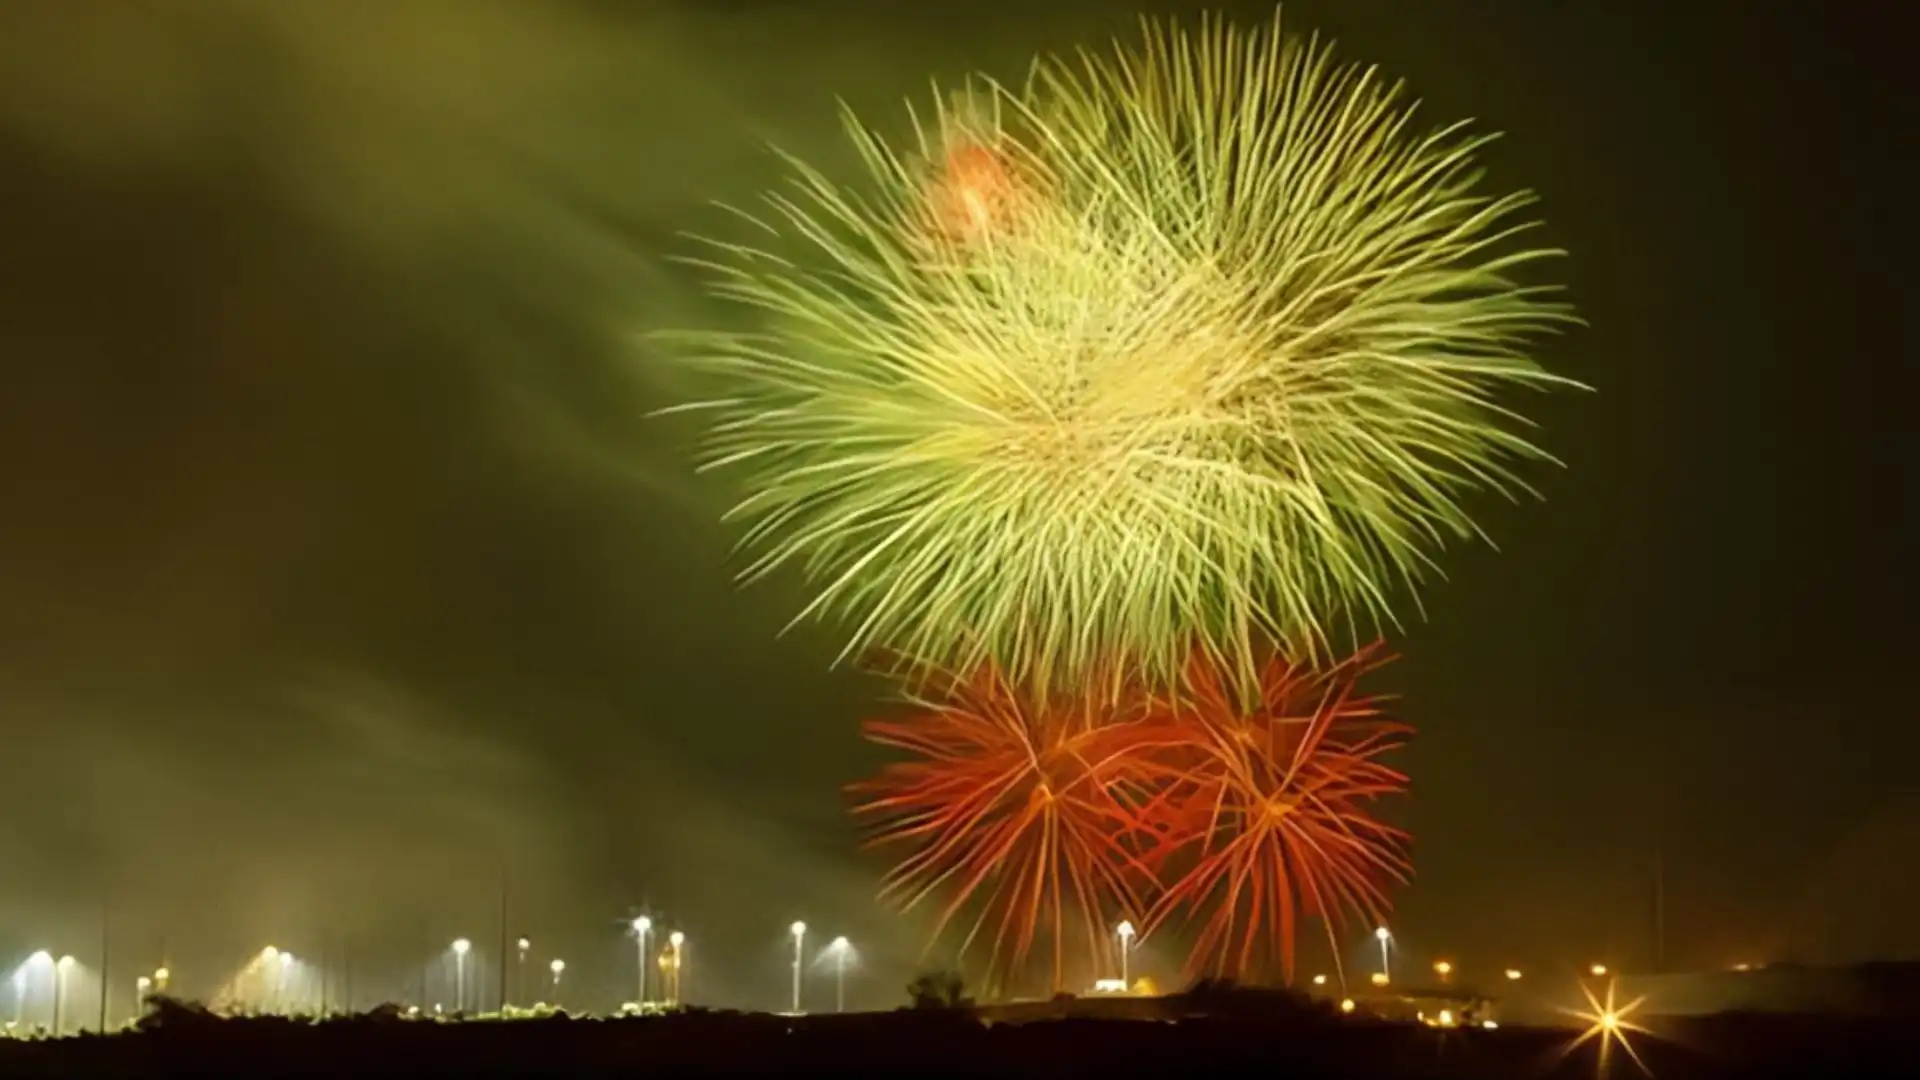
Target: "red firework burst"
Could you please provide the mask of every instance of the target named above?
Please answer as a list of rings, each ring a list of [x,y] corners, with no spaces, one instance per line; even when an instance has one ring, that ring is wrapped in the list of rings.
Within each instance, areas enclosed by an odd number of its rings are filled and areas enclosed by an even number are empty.
[[[1389,906],[1384,886],[1409,879],[1408,834],[1372,818],[1365,803],[1406,791],[1407,778],[1377,759],[1403,744],[1411,729],[1383,718],[1378,699],[1358,694],[1357,681],[1390,659],[1377,644],[1326,671],[1312,672],[1275,660],[1263,673],[1259,706],[1242,710],[1215,668],[1197,661],[1191,668],[1185,700],[1158,707],[1150,725],[1160,729],[1155,759],[1162,796],[1155,802],[1155,830],[1166,842],[1157,852],[1165,886],[1147,922],[1150,930],[1178,910],[1201,924],[1189,967],[1239,977],[1260,976],[1277,955],[1283,980],[1292,980],[1297,924],[1303,915],[1321,917],[1338,957],[1336,932],[1354,914],[1378,921]]]
[[[870,721],[864,729],[869,740],[914,754],[916,759],[886,766],[878,777],[850,788],[860,800],[853,813],[873,826],[875,845],[911,844],[916,849],[885,877],[881,897],[910,910],[942,892],[946,894],[935,924],[936,937],[970,906],[975,916],[960,948],[969,949],[983,932],[990,935],[990,977],[996,983],[1023,967],[1038,939],[1051,943],[1051,988],[1064,988],[1066,943],[1082,933],[1096,954],[1108,945],[1107,914],[1145,911],[1145,871],[1129,842],[1144,830],[1141,809],[1149,799],[1132,784],[1141,728],[1116,707],[1079,702],[1037,709],[1027,707],[1002,675],[988,670],[971,678],[947,680],[939,700],[914,699],[918,711],[904,720]]]
[[[976,913],[962,950],[987,931],[991,939],[991,976],[995,982],[1023,967],[1038,940],[1051,942],[1051,986],[1064,988],[1066,947],[1078,934],[1095,957],[1112,948],[1111,919],[1144,911],[1146,933],[1180,913],[1201,924],[1188,967],[1248,979],[1278,972],[1290,981],[1300,917],[1321,917],[1330,937],[1353,915],[1379,919],[1388,907],[1385,887],[1408,878],[1407,834],[1371,818],[1365,803],[1405,791],[1406,777],[1376,759],[1402,744],[1410,729],[1382,718],[1378,699],[1359,695],[1357,681],[1389,659],[1376,645],[1318,673],[1275,660],[1263,671],[1259,705],[1241,709],[1219,670],[1196,659],[1180,700],[1165,703],[1103,682],[1078,701],[1033,710],[997,671],[944,681],[905,718],[866,724],[869,739],[915,755],[852,789],[861,799],[854,812],[874,827],[873,843],[915,848],[884,880],[882,897],[910,909],[942,893],[936,936],[971,906]]]

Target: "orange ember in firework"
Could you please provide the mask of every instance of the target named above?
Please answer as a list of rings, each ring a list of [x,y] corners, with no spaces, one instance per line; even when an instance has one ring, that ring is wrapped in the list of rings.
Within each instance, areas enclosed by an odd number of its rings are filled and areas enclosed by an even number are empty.
[[[928,195],[934,227],[943,237],[968,243],[975,242],[1004,227],[1019,198],[1021,185],[1007,156],[1001,151],[977,144],[967,144],[948,153],[943,169],[931,186]]]

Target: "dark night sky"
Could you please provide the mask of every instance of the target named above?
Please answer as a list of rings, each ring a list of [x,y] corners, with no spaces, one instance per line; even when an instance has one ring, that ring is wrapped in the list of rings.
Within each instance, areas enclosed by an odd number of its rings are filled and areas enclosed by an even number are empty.
[[[865,944],[873,970],[856,995],[891,1003],[915,960],[918,930],[870,905],[876,865],[858,856],[837,789],[873,764],[855,726],[882,688],[826,670],[837,640],[824,628],[774,637],[799,595],[792,583],[740,593],[729,582],[723,484],[690,474],[686,430],[642,415],[686,392],[641,333],[719,317],[665,261],[677,230],[715,225],[707,198],[743,200],[777,176],[765,140],[838,166],[835,93],[881,120],[931,72],[1013,71],[1034,48],[1100,38],[1138,9],[1122,4],[707,3],[0,2],[0,738],[13,769],[0,856],[0,965],[41,944],[93,961],[104,902],[126,963],[152,963],[164,942],[189,985],[266,940],[312,954],[351,928],[371,968],[465,933],[492,947],[502,868],[516,882],[515,928],[566,954],[587,987],[624,977],[616,920],[644,901],[699,942],[698,997],[778,1004],[786,923],[796,916]],[[1411,82],[1440,119],[1470,114],[1509,134],[1492,161],[1500,182],[1537,188],[1590,329],[1552,347],[1549,363],[1599,389],[1542,403],[1545,442],[1568,462],[1543,503],[1484,510],[1503,551],[1455,551],[1393,682],[1423,737],[1410,754],[1419,877],[1396,922],[1410,955],[1454,954],[1468,969],[1646,958],[1655,836],[1665,834],[1673,963],[1920,955],[1920,795],[1907,664],[1916,643],[1901,558],[1914,548],[1914,458],[1904,410],[1915,354],[1912,287],[1894,273],[1914,234],[1896,144],[1912,127],[1880,4],[1354,2],[1290,4],[1289,13]]]

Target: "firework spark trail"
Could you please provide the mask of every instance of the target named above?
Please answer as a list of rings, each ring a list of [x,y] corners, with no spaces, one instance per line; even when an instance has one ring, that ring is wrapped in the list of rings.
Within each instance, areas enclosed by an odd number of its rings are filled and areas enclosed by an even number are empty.
[[[850,626],[848,655],[889,648],[913,665],[963,671],[991,663],[1039,695],[1085,693],[1094,670],[1122,661],[1160,690],[1176,683],[1195,651],[1217,663],[1241,702],[1255,700],[1259,657],[1271,642],[1291,657],[1329,659],[1339,641],[1394,621],[1393,595],[1416,590],[1443,544],[1478,533],[1461,502],[1471,490],[1530,491],[1517,466],[1543,457],[1503,401],[1509,390],[1565,385],[1530,359],[1531,341],[1572,321],[1569,309],[1518,276],[1557,252],[1518,244],[1532,196],[1482,193],[1476,157],[1490,137],[1420,123],[1402,88],[1336,59],[1326,42],[1283,35],[1277,21],[1248,33],[1213,20],[1194,31],[1149,22],[1139,44],[1073,58],[1043,58],[1020,89],[978,81],[914,120],[914,136],[896,149],[850,115],[846,125],[869,176],[850,188],[791,158],[792,180],[752,221],[761,247],[715,242],[704,266],[718,295],[754,309],[760,329],[685,336],[685,353],[725,382],[724,396],[689,407],[714,414],[707,466],[739,469],[747,580],[796,566],[815,584],[801,618],[831,616]]]

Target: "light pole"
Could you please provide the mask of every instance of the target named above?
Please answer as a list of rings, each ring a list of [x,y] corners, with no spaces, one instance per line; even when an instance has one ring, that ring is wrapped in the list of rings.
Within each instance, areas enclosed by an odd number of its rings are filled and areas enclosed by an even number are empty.
[[[552,978],[552,994],[554,1007],[558,1008],[560,1004],[560,988],[562,976],[566,966],[564,960],[556,958],[551,961],[549,967]]]
[[[1452,964],[1445,959],[1436,962],[1433,966],[1434,971],[1443,985],[1448,983],[1453,970]]]
[[[683,947],[687,938],[681,931],[675,930],[669,935],[672,963],[672,1003],[677,1007],[683,1003]]]
[[[850,949],[850,941],[844,936],[834,938],[829,947],[835,962],[836,996],[836,1013],[843,1013],[845,1009],[845,980],[847,960]]]
[[[259,1012],[264,1013],[271,1011],[273,987],[270,981],[281,953],[276,946],[265,946],[254,964],[250,965],[253,977],[251,981],[255,983],[253,1008]]]
[[[27,963],[29,977],[33,973],[45,970],[53,981],[57,985],[57,975],[55,971],[55,962],[49,951],[40,950],[31,955]],[[27,989],[31,989],[30,983]]]
[[[529,939],[523,936],[516,941],[516,967],[513,991],[516,1000],[524,995],[524,968],[531,943]]]
[[[471,947],[470,940],[463,938],[454,940],[451,946],[456,962],[456,1015],[464,1014],[466,1002],[466,959]]]
[[[1389,952],[1392,935],[1387,927],[1381,926],[1375,930],[1375,937],[1379,944],[1382,961],[1381,973],[1385,981],[1390,981],[1391,977]]]
[[[69,955],[63,955],[56,963],[54,969],[53,1020],[53,1036],[57,1038],[62,1035],[69,973],[76,961]]]
[[[1123,920],[1116,928],[1120,949],[1120,973],[1121,983],[1131,993],[1131,983],[1129,975],[1130,943],[1135,934],[1135,928],[1129,920]]]
[[[647,998],[648,945],[652,924],[648,916],[642,915],[633,919],[631,925],[636,941],[636,950],[638,993],[636,1004],[644,1008]]]
[[[155,970],[152,977],[156,991],[163,994],[167,992],[170,976],[169,968],[162,966]]]
[[[807,928],[805,922],[795,921],[790,928],[794,941],[794,952],[792,982],[792,1012],[797,1015],[801,1012],[803,959],[804,939]]]
[[[152,980],[149,976],[143,975],[136,978],[135,983],[136,991],[133,1014],[133,1021],[137,1023],[144,1011],[145,1003],[153,984]]]

